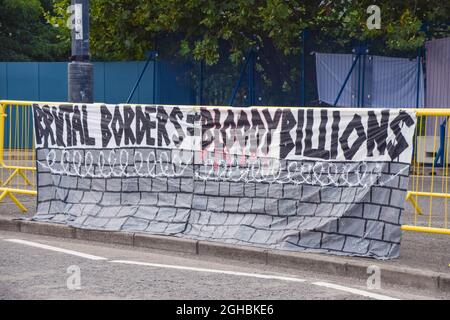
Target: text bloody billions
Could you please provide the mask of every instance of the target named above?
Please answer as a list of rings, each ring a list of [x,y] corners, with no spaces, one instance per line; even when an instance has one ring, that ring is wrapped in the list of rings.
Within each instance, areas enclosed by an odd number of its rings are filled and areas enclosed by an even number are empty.
[[[372,157],[375,147],[380,155],[388,154],[393,161],[409,147],[402,131],[403,126],[412,127],[416,121],[405,111],[394,111],[395,117],[391,117],[391,111],[387,109],[375,111],[365,110],[356,110],[350,114],[346,111],[344,122],[341,110],[314,109],[262,108],[234,109],[202,108],[195,110],[191,107],[161,106],[93,106],[64,104],[59,106],[34,105],[36,144],[40,146],[74,147],[93,146],[106,148],[113,142],[114,146],[150,146],[155,147],[180,146],[186,137],[196,135],[195,127],[201,127],[201,148],[204,150],[219,143],[221,148],[230,148],[237,144],[243,149],[250,143],[268,152],[273,145],[274,134],[278,134],[279,159],[284,159],[292,151],[298,156],[328,160],[334,160],[341,151],[346,160],[352,160],[358,150],[366,143],[367,157]],[[90,132],[92,126],[100,126],[101,136],[101,144]],[[98,114],[95,119],[90,119],[91,114]],[[326,149],[326,140],[332,141]],[[254,140],[249,136],[254,134]],[[389,135],[389,129],[393,134]]]

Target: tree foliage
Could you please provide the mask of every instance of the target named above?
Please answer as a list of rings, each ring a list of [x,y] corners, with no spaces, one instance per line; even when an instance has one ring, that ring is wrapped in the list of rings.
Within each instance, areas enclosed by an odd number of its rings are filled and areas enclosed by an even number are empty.
[[[449,30],[450,2],[439,0],[331,0],[311,1],[287,0],[91,0],[91,50],[94,59],[107,60],[144,60],[146,50],[157,50],[163,59],[176,62],[185,58],[191,61],[203,61],[210,72],[204,87],[207,94],[217,92],[210,102],[219,104],[224,103],[224,91],[228,97],[238,77],[240,66],[251,48],[259,52],[255,67],[261,82],[259,91],[264,103],[279,103],[294,104],[298,102],[300,73],[299,54],[302,49],[301,40],[302,30],[308,29],[308,38],[306,42],[306,95],[315,96],[313,68],[307,68],[315,63],[308,53],[312,51],[323,52],[350,52],[355,46],[368,45],[371,54],[414,57],[427,38],[447,36]],[[52,24],[64,25],[67,18],[66,9],[70,0],[55,0],[54,15],[49,17]],[[381,29],[369,30],[366,23],[369,16],[366,9],[375,3],[381,10]],[[289,92],[290,100],[279,98]],[[197,78],[197,72],[193,69],[192,78]],[[240,92],[242,98],[246,92]]]
[[[67,37],[61,36],[59,30],[55,28],[47,22],[43,15],[45,11],[52,12],[52,0],[0,0],[0,60],[5,61],[20,61],[43,60],[49,61],[67,59],[69,51],[70,45]]]
[[[368,15],[366,11],[368,6],[374,4],[373,0],[308,1],[288,0],[235,0],[231,1],[207,0],[91,0],[91,16],[92,50],[95,57],[106,59],[142,59],[146,50],[154,49],[161,40],[171,35],[179,35],[169,48],[165,47],[169,52],[186,56],[191,55],[198,60],[205,60],[207,64],[214,64],[219,60],[220,54],[226,54],[234,62],[239,62],[245,52],[250,46],[268,47],[272,46],[286,55],[299,52],[300,46],[299,36],[302,29],[307,28],[315,31],[317,43],[322,43],[325,50],[339,50],[347,47],[356,41],[373,43],[386,52],[414,50],[423,45],[426,35],[423,23],[433,26],[447,23],[450,15],[450,5],[449,1],[433,0],[394,0],[374,1],[381,7],[381,30],[370,30],[365,26]],[[55,6],[57,12],[65,12],[69,0],[57,0]],[[437,31],[431,30],[427,35],[432,38]]]

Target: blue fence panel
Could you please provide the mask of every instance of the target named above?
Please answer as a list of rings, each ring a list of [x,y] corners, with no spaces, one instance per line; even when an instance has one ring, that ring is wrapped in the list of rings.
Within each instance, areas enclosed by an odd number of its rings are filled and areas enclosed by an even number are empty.
[[[192,70],[190,66],[186,64],[180,64],[170,63],[163,61],[165,62],[158,62],[156,66],[156,102],[163,104],[178,104],[182,105],[191,104],[196,104],[196,95],[191,74]]]
[[[154,87],[157,91],[158,86],[154,86],[153,82],[154,76],[156,81],[158,81],[157,74],[153,75],[156,70],[154,70],[156,64],[154,62],[150,62],[148,66],[134,95],[134,96],[138,96],[138,101],[145,103],[150,103],[157,102],[157,94],[153,91]],[[139,76],[145,66],[145,62],[140,62],[138,65],[138,71],[139,69],[138,76]],[[136,78],[134,81],[138,80]]]
[[[68,91],[67,68],[67,63],[61,62],[42,62],[44,63],[38,63],[39,83],[38,81],[39,90],[38,101],[55,101],[62,102],[67,100]]]
[[[34,128],[33,123],[32,109],[13,106],[7,106],[5,111],[6,115],[5,121],[4,142],[4,148],[23,149],[31,149],[33,144],[33,132]]]
[[[6,64],[7,88],[7,99],[16,100],[39,100],[39,72],[38,63],[26,63],[15,62]]]
[[[6,97],[7,95],[7,74],[6,70],[7,66],[7,63],[3,62],[0,62],[0,97]]]
[[[102,62],[94,62],[94,101],[99,102],[105,102],[105,64]]]
[[[0,62],[0,99],[9,100],[55,101],[67,101],[67,62]],[[153,102],[168,104],[195,104],[195,96],[188,76],[189,68],[184,65],[178,65],[159,60],[156,64],[156,72],[154,77],[154,61],[150,63],[132,99],[132,103],[144,103],[149,104]],[[125,103],[131,91],[144,67],[145,62],[129,61],[131,62],[94,62],[94,98],[96,102],[115,103]],[[156,86],[152,85],[155,76]],[[152,92],[155,87],[156,93]]]
[[[138,66],[136,62],[105,62],[105,101],[103,102],[110,103],[125,102],[128,96],[132,89],[135,82],[138,77]],[[135,95],[131,101],[131,103],[138,103],[138,95]]]

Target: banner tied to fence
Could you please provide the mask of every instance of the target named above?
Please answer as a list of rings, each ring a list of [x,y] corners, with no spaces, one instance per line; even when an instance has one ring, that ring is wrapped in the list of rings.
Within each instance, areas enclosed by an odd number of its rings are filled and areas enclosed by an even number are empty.
[[[303,250],[386,259],[399,256],[401,235],[400,226],[408,181],[416,119],[414,112],[400,109],[356,109],[234,108],[171,106],[87,105],[74,104],[40,105],[33,105],[38,177],[38,208],[35,220],[63,223],[81,228],[149,233],[297,251]]]

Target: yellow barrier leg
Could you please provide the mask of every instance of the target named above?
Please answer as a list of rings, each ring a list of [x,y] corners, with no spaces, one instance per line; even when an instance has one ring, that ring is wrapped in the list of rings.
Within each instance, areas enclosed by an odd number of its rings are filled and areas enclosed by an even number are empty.
[[[9,184],[15,176],[19,173],[19,169],[15,169],[11,175],[9,177],[3,184],[3,186],[5,186]]]
[[[23,170],[19,169],[18,173],[20,174],[20,175],[24,180],[27,185],[32,185],[32,184],[26,175]]]
[[[9,192],[7,191],[3,191],[0,196],[0,202],[7,196]]]
[[[417,211],[419,215],[422,215],[423,213],[422,209],[420,207],[416,201],[411,194],[408,194],[406,198],[407,201],[410,201],[415,210]]]
[[[14,203],[23,211],[21,212],[26,212],[28,211],[26,207],[9,191],[7,189],[0,194],[0,202],[7,196],[9,196]]]
[[[26,207],[11,193],[9,191],[7,195],[11,198],[11,200],[23,211],[21,212],[26,212],[28,211]]]

